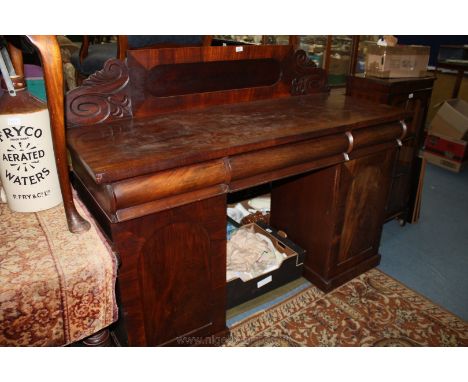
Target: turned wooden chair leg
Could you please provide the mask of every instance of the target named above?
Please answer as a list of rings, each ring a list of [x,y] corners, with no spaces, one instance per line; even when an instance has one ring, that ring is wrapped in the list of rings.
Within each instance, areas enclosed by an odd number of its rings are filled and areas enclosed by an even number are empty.
[[[70,231],[74,233],[86,232],[90,227],[90,223],[81,217],[76,208],[74,202],[70,183],[65,138],[64,111],[63,78],[62,63],[60,49],[57,40],[55,36],[49,36],[29,35],[28,37],[31,42],[37,49],[39,53],[43,68],[47,98],[48,106],[50,115],[51,127],[58,174],[68,226]]]
[[[108,328],[106,328],[82,340],[82,342],[85,346],[98,347],[107,347],[112,346],[112,341],[110,336],[110,332]]]

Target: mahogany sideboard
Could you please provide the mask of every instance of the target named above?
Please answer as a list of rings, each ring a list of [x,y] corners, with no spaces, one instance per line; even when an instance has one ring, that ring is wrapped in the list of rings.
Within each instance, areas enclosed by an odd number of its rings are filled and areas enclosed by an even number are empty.
[[[232,192],[272,182],[271,225],[287,232],[290,238],[306,250],[305,277],[324,290],[330,290],[378,264],[381,259],[378,251],[393,163],[398,141],[404,139],[412,120],[412,113],[385,105],[378,105],[347,96],[330,94],[326,85],[326,73],[307,60],[305,53],[288,46],[229,46],[131,51],[126,61],[114,60],[67,95],[67,140],[78,192],[120,254],[121,264],[118,278],[123,318],[130,346],[211,344],[227,335],[226,318],[226,194]]]
[[[354,75],[347,78],[346,94],[350,96],[395,106],[402,107],[415,112],[414,122],[397,153],[393,171],[391,189],[386,208],[386,220],[398,219],[402,226],[408,221],[414,223],[413,217],[415,213],[418,186],[421,173],[425,169],[418,154],[423,142],[426,117],[428,112],[435,76],[415,78],[397,78],[385,79],[360,75]]]

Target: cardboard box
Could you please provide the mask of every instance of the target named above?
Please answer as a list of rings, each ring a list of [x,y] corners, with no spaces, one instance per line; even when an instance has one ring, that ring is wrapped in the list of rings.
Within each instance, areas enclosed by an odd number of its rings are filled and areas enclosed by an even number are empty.
[[[397,45],[393,47],[389,47],[374,45],[369,45],[366,56],[366,75],[383,78],[416,77],[423,77],[428,75],[427,68],[429,60],[430,50],[430,46],[404,45]]]
[[[468,141],[456,139],[431,133],[425,138],[424,149],[424,156],[429,162],[454,172],[460,172],[465,167],[468,160]]]
[[[424,146],[426,151],[439,155],[451,160],[462,162],[468,159],[468,152],[467,148],[468,142],[463,140],[459,140],[430,133],[426,137]]]
[[[459,140],[468,140],[468,103],[460,99],[453,99],[444,102],[432,120],[429,129],[429,133],[434,135],[452,138]]]
[[[468,166],[468,161],[463,162],[447,159],[449,158],[432,153],[428,151],[424,151],[423,156],[428,162],[438,166],[457,173],[461,171]]]
[[[227,307],[228,309],[264,294],[302,276],[303,268],[303,263],[306,251],[290,240],[281,236],[277,230],[263,223],[259,222],[258,224],[254,223],[244,226],[247,227],[253,226],[255,231],[264,235],[270,239],[277,250],[286,254],[287,258],[283,260],[282,264],[279,268],[244,282],[239,278],[232,279],[227,282]]]

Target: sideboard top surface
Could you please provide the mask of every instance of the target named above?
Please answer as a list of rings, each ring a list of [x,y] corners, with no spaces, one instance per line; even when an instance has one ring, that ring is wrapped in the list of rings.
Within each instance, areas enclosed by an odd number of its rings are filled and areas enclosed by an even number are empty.
[[[164,170],[261,149],[320,137],[402,119],[410,115],[402,110],[333,93],[307,95],[225,105],[166,114],[145,118],[137,118],[74,128],[67,130],[67,141],[70,149],[81,162],[97,183],[107,183]]]

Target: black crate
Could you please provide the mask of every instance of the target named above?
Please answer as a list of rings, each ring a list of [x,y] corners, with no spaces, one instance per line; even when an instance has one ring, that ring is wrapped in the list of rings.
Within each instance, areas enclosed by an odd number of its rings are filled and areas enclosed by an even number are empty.
[[[287,257],[278,269],[272,271],[245,282],[238,278],[232,280],[227,283],[227,307],[228,309],[260,296],[294,280],[302,276],[303,268],[303,263],[306,251],[290,240],[280,235],[277,230],[263,223],[252,223],[255,227],[256,231],[261,233],[270,238],[277,249],[286,253]]]

